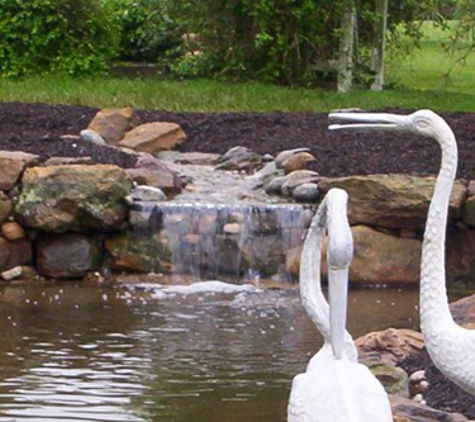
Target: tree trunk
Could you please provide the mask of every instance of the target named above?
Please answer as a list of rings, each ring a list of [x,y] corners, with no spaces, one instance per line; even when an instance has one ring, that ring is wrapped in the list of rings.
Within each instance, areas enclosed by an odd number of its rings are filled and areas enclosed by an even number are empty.
[[[338,75],[337,84],[337,88],[338,92],[346,92],[351,89],[352,83],[353,56],[354,33],[356,18],[356,13],[354,5],[352,2],[348,2],[343,12],[341,23],[339,45]]]
[[[388,0],[375,0],[375,12],[380,16],[374,26],[375,40],[372,53],[372,62],[371,67],[375,74],[375,78],[373,83],[371,86],[371,90],[375,91],[379,91],[383,90],[384,82],[384,69],[385,47],[385,43],[387,23]]]

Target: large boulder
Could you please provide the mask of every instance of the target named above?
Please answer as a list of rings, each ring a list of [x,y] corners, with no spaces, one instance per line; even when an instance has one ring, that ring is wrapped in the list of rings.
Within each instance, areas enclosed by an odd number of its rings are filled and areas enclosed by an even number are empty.
[[[59,235],[51,234],[44,235],[39,238],[37,242],[36,253],[36,260],[39,273],[47,277],[56,278],[63,278],[67,279],[84,277],[89,271],[93,271],[99,267],[101,259],[101,249],[97,241],[84,235],[67,233]]]
[[[435,177],[420,177],[403,174],[377,174],[373,175],[323,179],[318,183],[323,196],[330,188],[338,187],[347,191],[349,196],[349,219],[351,224],[365,224],[390,228],[423,229],[426,221],[429,203],[433,193],[435,181]],[[462,207],[466,194],[466,187],[464,183],[457,180],[452,191],[449,212],[449,219],[460,219]]]
[[[0,190],[9,190],[14,187],[26,167],[36,164],[39,158],[37,155],[21,152],[0,151]]]
[[[354,226],[352,230],[354,242],[354,257],[350,269],[350,279],[351,283],[370,284],[399,284],[403,283],[418,284],[420,277],[420,264],[422,244],[420,239],[403,238],[378,231],[366,226]],[[286,258],[286,270],[291,274],[298,277],[302,247],[297,247],[288,251]],[[328,276],[326,261],[327,240],[324,239],[322,249],[322,279],[326,280]]]
[[[354,226],[352,230],[354,241],[354,246],[355,254],[350,269],[350,281],[363,284],[394,284],[407,283],[418,284],[420,277],[420,263],[421,259],[422,243],[420,239],[403,238],[380,232],[366,226]]]
[[[117,144],[118,146],[131,149],[135,151],[147,152],[152,154],[171,149],[185,141],[186,137],[185,133],[179,125],[175,123],[165,122],[154,122],[140,125],[128,132],[121,141]]]
[[[135,126],[136,120],[134,109],[128,107],[119,109],[115,108],[100,110],[89,124],[88,129],[95,131],[98,134],[109,144],[117,144],[125,135],[129,131]]]
[[[22,191],[15,207],[15,211],[20,222],[25,226],[49,232],[59,232],[72,231],[85,232],[93,230],[115,230],[121,227],[127,217],[127,206],[124,198],[132,191],[132,181],[124,170],[114,165],[66,165],[62,166],[34,167],[26,170],[22,179]]]

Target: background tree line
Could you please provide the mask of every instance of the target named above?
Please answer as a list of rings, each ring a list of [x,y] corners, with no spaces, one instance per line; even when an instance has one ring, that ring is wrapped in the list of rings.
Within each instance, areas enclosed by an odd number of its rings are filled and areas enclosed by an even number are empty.
[[[386,49],[394,57],[408,52],[407,46],[417,46],[421,36],[420,23],[429,18],[447,30],[447,41],[442,48],[456,49],[461,39],[469,42],[458,56],[461,60],[474,50],[475,0],[403,0],[395,2],[382,0],[194,0],[0,0],[0,74],[6,78],[60,72],[76,76],[92,75],[109,71],[111,61],[149,62],[158,64],[164,76],[177,78],[198,77],[221,77],[236,80],[256,80],[280,84],[310,86],[332,84],[349,68],[351,83],[368,87],[376,81],[375,54],[378,48]],[[350,61],[341,62],[346,53]],[[383,38],[387,44],[380,45]]]

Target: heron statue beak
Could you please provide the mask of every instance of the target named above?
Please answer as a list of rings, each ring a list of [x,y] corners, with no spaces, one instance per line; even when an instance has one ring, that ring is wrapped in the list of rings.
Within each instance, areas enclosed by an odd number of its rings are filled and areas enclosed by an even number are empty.
[[[342,359],[344,348],[344,342],[346,326],[347,314],[348,282],[348,268],[340,268],[336,269],[329,267],[329,278],[328,282],[329,288],[329,312],[331,336],[331,344],[334,356],[338,359]]]
[[[368,129],[395,130],[401,131],[406,127],[408,127],[408,116],[404,116],[385,113],[359,113],[335,112],[329,114],[329,118],[333,120],[339,120],[348,123],[342,124],[332,124],[329,126],[329,130],[351,129],[362,129],[360,130]]]

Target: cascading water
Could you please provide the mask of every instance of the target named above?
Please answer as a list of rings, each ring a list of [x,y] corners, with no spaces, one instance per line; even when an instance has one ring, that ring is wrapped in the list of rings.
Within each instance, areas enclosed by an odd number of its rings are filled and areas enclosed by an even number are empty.
[[[135,209],[131,214],[131,222],[136,233],[146,236],[154,236],[158,246],[157,257],[164,271],[173,274],[190,274],[195,279],[222,279],[235,282],[243,279],[276,278],[280,281],[288,281],[288,276],[285,270],[287,253],[302,244],[305,233],[306,225],[310,220],[312,213],[311,206],[276,202],[261,191],[255,189],[256,178],[248,179],[236,173],[216,171],[207,166],[189,166],[183,166],[179,169],[194,181],[192,187],[170,202],[138,202]]]
[[[243,278],[276,277],[285,278],[286,253],[302,243],[309,210],[302,205],[250,204],[209,204],[172,202],[156,203],[147,202],[140,205],[141,222],[135,224],[135,230],[148,236],[158,232],[162,243],[160,260],[169,262],[174,274],[191,274],[197,279],[211,279],[224,278],[231,281],[236,281]]]

